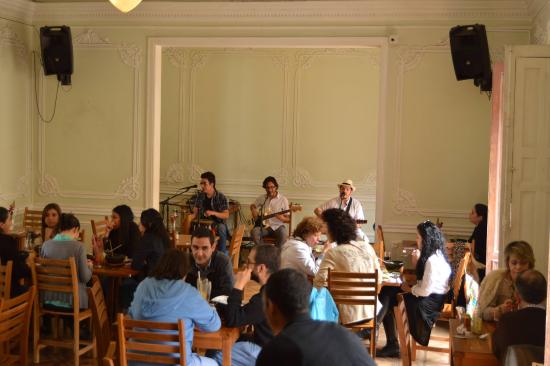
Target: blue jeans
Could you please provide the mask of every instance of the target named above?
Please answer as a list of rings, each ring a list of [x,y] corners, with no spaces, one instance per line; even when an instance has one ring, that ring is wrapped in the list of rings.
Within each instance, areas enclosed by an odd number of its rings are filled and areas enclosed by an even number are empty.
[[[227,225],[223,222],[215,224],[216,235],[219,237],[217,245],[218,250],[222,252],[227,255],[228,251],[226,245],[227,240],[228,236],[228,232]]]
[[[232,348],[231,357],[231,364],[235,366],[253,366],[256,364],[256,360],[262,348],[258,345],[254,343],[250,342],[243,341],[235,343]],[[222,365],[222,351],[218,351],[211,356],[217,363],[220,366]]]

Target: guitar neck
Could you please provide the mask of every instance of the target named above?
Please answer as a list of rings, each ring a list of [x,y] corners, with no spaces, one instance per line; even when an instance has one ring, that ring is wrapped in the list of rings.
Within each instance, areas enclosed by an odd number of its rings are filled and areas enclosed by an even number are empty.
[[[266,215],[262,216],[262,219],[265,220],[269,219],[278,215],[280,215],[288,213],[292,210],[288,209],[286,210],[285,210],[271,214]]]

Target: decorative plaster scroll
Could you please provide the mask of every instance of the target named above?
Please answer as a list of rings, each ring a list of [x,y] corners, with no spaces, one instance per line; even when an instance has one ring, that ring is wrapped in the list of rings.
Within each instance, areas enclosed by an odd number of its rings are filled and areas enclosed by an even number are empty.
[[[189,181],[191,182],[195,182],[200,180],[200,175],[207,170],[204,169],[196,164],[191,164],[188,169],[189,171]]]
[[[549,44],[550,24],[550,19],[548,22],[544,22],[544,17],[540,16],[535,19],[533,34],[534,42],[535,44],[544,45]]]
[[[16,32],[9,26],[5,26],[0,29],[0,46],[5,46],[12,47],[15,49],[18,56],[26,60],[27,51],[27,47]]]
[[[393,201],[393,211],[398,214],[412,215],[413,214],[422,214],[418,210],[416,200],[411,192],[398,188],[397,194]]]
[[[66,198],[105,199],[114,199],[122,197],[132,201],[139,197],[139,169],[140,165],[139,160],[140,132],[139,122],[140,106],[140,97],[139,66],[141,62],[141,56],[142,52],[141,48],[135,45],[123,43],[117,44],[113,43],[106,37],[100,35],[92,29],[86,29],[75,37],[75,48],[90,49],[104,49],[117,51],[120,57],[121,62],[133,69],[133,98],[134,104],[131,111],[132,119],[132,176],[123,178],[118,187],[111,193],[83,191],[66,191],[61,189],[58,179],[52,175],[45,171],[45,163],[46,137],[44,124],[39,124],[38,140],[39,152],[39,182],[38,193],[43,196],[56,196]],[[44,88],[41,93],[44,94]]]
[[[185,178],[185,169],[183,163],[179,162],[172,164],[168,167],[165,180],[169,183],[177,183],[184,182]]]
[[[47,196],[59,196],[59,185],[56,178],[52,176],[44,173],[39,181],[38,191],[40,195]]]
[[[123,180],[120,184],[115,193],[116,197],[118,197],[130,200],[136,200],[139,195],[139,180],[135,177],[130,177]]]
[[[312,186],[312,179],[310,174],[307,170],[300,168],[296,168],[294,173],[293,182],[294,186],[301,188],[307,188]]]
[[[174,67],[178,68],[182,68],[185,66],[186,54],[186,49],[184,48],[173,47],[169,47],[167,48],[163,48],[163,54],[167,56],[169,61]]]
[[[95,32],[91,29],[87,29],[75,37],[74,42],[77,45],[84,45],[99,46],[104,45],[111,46],[112,44],[108,38],[102,37]]]
[[[137,68],[140,66],[141,60],[141,56],[142,52],[141,48],[135,45],[131,45],[123,43],[118,49],[120,57],[123,63],[130,67]]]

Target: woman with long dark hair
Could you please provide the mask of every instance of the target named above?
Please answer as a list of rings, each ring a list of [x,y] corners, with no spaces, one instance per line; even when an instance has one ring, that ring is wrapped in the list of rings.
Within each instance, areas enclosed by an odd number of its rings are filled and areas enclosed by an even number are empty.
[[[30,279],[31,275],[31,272],[25,261],[25,257],[20,254],[17,240],[9,234],[10,234],[12,222],[12,215],[10,211],[4,207],[0,207],[0,261],[2,265],[6,265],[9,260],[13,261],[11,284],[11,297],[17,296],[23,293],[27,290],[26,286],[20,284],[21,279]]]
[[[170,239],[167,231],[164,225],[162,217],[157,210],[151,208],[145,210],[141,213],[139,229],[143,235],[134,250],[132,264],[132,269],[141,270],[146,277],[148,271],[154,268],[158,260],[162,255],[170,246]]]
[[[41,235],[42,243],[53,238],[59,231],[59,220],[62,212],[60,206],[55,203],[48,203],[43,209],[41,217]]]
[[[476,225],[472,234],[468,241],[474,245],[473,250],[474,258],[479,262],[485,265],[486,263],[486,253],[487,231],[487,222],[488,208],[485,204],[477,203],[472,209],[469,215],[470,222]],[[481,282],[485,276],[485,269],[478,269],[479,281]]]
[[[112,211],[112,218],[107,236],[113,249],[113,253],[108,254],[121,254],[125,255],[129,258],[133,258],[133,251],[140,238],[139,230],[137,225],[134,221],[134,215],[130,207],[126,205],[118,205]],[[104,247],[104,251],[108,251],[112,248]]]
[[[141,272],[138,275],[125,279],[122,284],[120,294],[120,302],[123,308],[127,308],[131,303],[135,290],[138,285],[155,267],[157,263],[166,250],[170,248],[170,239],[167,231],[166,231],[162,217],[157,210],[151,208],[145,210],[141,213],[139,229],[142,234],[142,236],[136,245],[133,250],[132,268]]]
[[[411,287],[407,283],[403,283],[401,288],[387,286],[382,288],[379,298],[383,306],[382,311],[378,314],[377,323],[383,322],[387,340],[386,346],[376,353],[378,357],[399,357],[399,345],[397,339],[393,309],[397,304],[397,293],[405,292],[404,298],[411,335],[420,345],[428,345],[432,328],[445,302],[446,295],[449,290],[449,279],[452,271],[445,252],[445,239],[439,228],[433,222],[426,221],[417,225],[417,245],[420,250],[419,257],[416,263],[416,270],[417,284]]]

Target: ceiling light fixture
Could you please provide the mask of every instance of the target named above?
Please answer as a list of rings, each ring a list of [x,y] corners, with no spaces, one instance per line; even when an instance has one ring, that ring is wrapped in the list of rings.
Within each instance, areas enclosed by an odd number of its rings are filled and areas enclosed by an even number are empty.
[[[132,10],[138,5],[139,5],[142,0],[109,0],[111,4],[117,8],[119,10],[124,13],[126,13]]]

